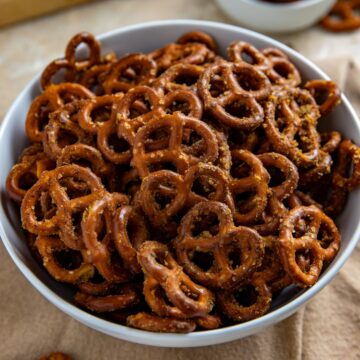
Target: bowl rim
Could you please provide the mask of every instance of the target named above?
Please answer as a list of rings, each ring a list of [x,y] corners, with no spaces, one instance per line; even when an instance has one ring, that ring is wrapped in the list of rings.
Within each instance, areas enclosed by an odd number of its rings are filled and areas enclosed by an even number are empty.
[[[154,333],[128,327],[102,319],[83,310],[59,296],[37,277],[27,265],[21,260],[6,233],[2,220],[6,215],[1,201],[0,210],[0,237],[8,253],[18,268],[29,282],[49,301],[64,312],[87,326],[112,336],[129,341],[153,346],[172,347],[195,347],[204,344],[218,344],[233,340],[237,338],[233,333],[254,333],[257,328],[263,328],[284,319],[293,313],[327,285],[335,276],[353,251],[360,237],[360,221],[346,248],[342,253],[337,255],[332,267],[326,271],[315,285],[299,294],[292,300],[269,313],[250,321],[222,328],[211,330],[207,330],[185,334]],[[176,20],[164,20],[145,22],[115,29],[99,35],[97,39],[101,41],[107,38],[138,30],[144,31],[149,28],[181,26],[191,26],[195,29],[199,26],[205,26],[220,30],[234,31],[254,37],[280,49],[292,57],[316,71],[324,79],[330,78],[316,65],[299,53],[271,37],[233,25],[210,21],[183,19]],[[14,110],[22,100],[23,96],[38,82],[40,74],[36,74],[15,99],[6,114],[0,127],[0,141],[6,135],[5,131],[6,125],[11,120]],[[342,93],[342,102],[356,122],[358,128],[360,123],[356,113],[346,97]],[[163,339],[163,344],[156,344],[158,339]],[[230,335],[227,340],[221,337],[226,334]],[[181,340],[177,346],[176,340]],[[203,340],[208,337],[208,341]],[[166,343],[168,339],[170,344]]]
[[[294,10],[298,10],[308,8],[318,4],[322,2],[329,1],[327,0],[303,0],[297,1],[290,3],[276,3],[268,2],[265,0],[237,0],[239,1],[259,8],[260,7],[264,9],[279,10],[279,9]]]

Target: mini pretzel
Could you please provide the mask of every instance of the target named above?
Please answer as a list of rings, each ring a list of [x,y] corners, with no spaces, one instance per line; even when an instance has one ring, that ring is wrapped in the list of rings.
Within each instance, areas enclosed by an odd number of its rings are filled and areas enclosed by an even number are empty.
[[[309,90],[312,95],[318,104],[321,115],[325,116],[333,110],[341,101],[341,95],[340,90],[335,82],[326,80],[311,80],[306,83],[304,87]],[[325,97],[325,99],[322,98]]]
[[[137,250],[144,241],[148,240],[149,236],[144,217],[141,214],[135,207],[124,205],[115,213],[113,223],[113,230],[114,244],[124,262],[124,266],[128,268],[132,273],[136,274],[141,272],[141,268],[137,260]]]
[[[49,120],[49,114],[63,106],[67,100],[67,102],[79,99],[89,99],[94,97],[93,93],[84,87],[78,84],[66,83],[61,83],[63,84],[49,86],[42,94],[35,98],[30,107],[27,116],[25,125],[26,133],[29,139],[34,142],[40,142],[43,138],[43,129]]]
[[[279,185],[275,186],[269,186],[272,191],[277,198],[281,201],[283,200],[291,194],[292,194],[297,187],[299,178],[298,172],[296,167],[289,159],[282,155],[277,153],[264,153],[257,156],[261,161],[266,169],[274,167],[281,171],[284,179]]]
[[[349,140],[343,140],[340,144],[338,152],[338,156],[332,176],[332,184],[338,188],[342,188],[348,191],[352,191],[353,190],[360,185],[360,148],[354,144]],[[352,170],[351,175],[346,174],[350,171],[352,165]]]
[[[213,52],[208,49],[206,45],[198,43],[187,43],[183,44],[170,44],[152,52],[148,56],[157,64],[157,70],[158,74],[163,72],[170,67],[176,64],[181,63],[201,65],[213,60],[215,56]]]
[[[109,295],[101,296],[96,296],[87,294],[80,292],[76,292],[74,299],[75,303],[93,312],[100,313],[108,312],[112,312],[120,309],[124,309],[132,306],[137,304],[140,300],[138,293],[135,288],[136,287],[126,284],[119,288],[116,292]]]
[[[104,81],[103,86],[106,94],[111,94],[119,92],[126,92],[136,85],[146,85],[155,77],[156,69],[156,64],[150,57],[143,54],[131,54],[118,60],[113,66],[111,71]]]
[[[356,14],[355,10],[360,4],[359,0],[347,0],[345,1],[337,1],[331,10],[329,14],[322,19],[320,23],[325,29],[335,32],[350,31],[360,28],[360,17]]]
[[[159,119],[153,119],[141,128],[136,135],[134,142],[133,159],[133,163],[142,179],[150,173],[149,166],[153,164],[165,162],[172,162],[180,173],[184,173],[189,166],[200,161],[205,162],[214,162],[218,155],[218,147],[216,137],[212,130],[204,123],[192,118],[186,117],[178,113],[164,116]],[[189,129],[200,135],[204,141],[203,153],[198,157],[193,156],[185,152],[182,145],[183,140],[183,136],[185,129]],[[169,148],[148,152],[146,150],[146,143],[152,132],[165,128],[170,129]]]
[[[230,189],[234,203],[234,219],[237,224],[249,224],[257,220],[265,209],[267,202],[267,198],[269,175],[258,158],[250,152],[246,150],[234,150],[231,152],[233,165],[231,173],[232,175],[230,182]],[[245,201],[236,201],[240,194],[245,194],[250,193],[251,197]],[[245,173],[242,173],[244,165],[250,168],[250,173],[247,173],[245,167]],[[236,165],[240,162],[240,166]]]
[[[303,206],[293,208],[284,219],[280,227],[279,239],[278,244],[280,258],[286,271],[290,276],[294,282],[300,286],[305,287],[313,285],[320,275],[324,261],[331,261],[337,253],[340,247],[340,235],[335,223],[319,209],[314,206],[307,207]],[[301,253],[311,257],[311,261],[307,269],[302,269],[297,262],[297,253]],[[297,223],[302,219],[306,220],[308,225],[304,234],[297,234],[294,230]]]
[[[62,149],[71,144],[88,144],[92,143],[92,136],[83,130],[73,118],[77,119],[79,111],[82,105],[82,102],[75,101],[65,105],[60,109],[52,113],[50,121],[46,126],[43,132],[43,140],[44,150],[49,157],[54,160],[58,158],[61,153]]]
[[[230,44],[227,50],[229,58],[231,62],[240,63],[246,63],[254,66],[260,70],[264,71],[268,69],[269,65],[269,62],[265,55],[249,43],[242,41],[235,41]]]
[[[319,138],[314,125],[315,121],[319,117],[316,103],[309,93],[306,91],[295,88],[287,90],[287,97],[274,97],[265,103],[265,117],[264,126],[265,132],[273,147],[280,153],[289,157],[296,165],[308,167],[317,158],[319,150]],[[302,143],[298,143],[295,139],[296,135]]]
[[[6,190],[10,197],[20,204],[28,189],[30,189],[36,182],[44,171],[48,170],[52,170],[55,166],[54,162],[50,159],[47,156],[43,151],[42,145],[40,151],[32,155],[27,155],[23,153],[17,164],[13,166],[7,177],[6,182]]]
[[[69,249],[58,237],[38,236],[36,240],[35,245],[41,256],[44,266],[51,275],[58,281],[74,284],[86,281],[94,275],[94,269],[93,265],[85,263],[83,259],[79,266],[75,268],[72,267],[77,264],[72,264],[72,255],[69,251]],[[66,259],[71,267],[68,269],[63,266],[59,263],[54,255],[59,252],[64,252]]]
[[[215,39],[210,35],[204,32],[200,31],[192,31],[182,35],[182,36],[178,38],[176,42],[179,44],[194,43],[200,43],[205,45],[211,50],[216,53],[217,53],[218,49]]]
[[[264,252],[263,245],[261,237],[256,232],[249,228],[245,227],[234,227],[230,209],[225,205],[219,202],[208,201],[199,203],[192,208],[182,219],[179,231],[179,235],[175,242],[176,253],[179,263],[183,266],[185,271],[194,279],[205,286],[220,288],[231,288],[242,282],[246,281],[261,263]],[[208,231],[203,231],[199,236],[195,236],[193,232],[197,222],[207,216],[215,216],[219,222],[218,229],[214,230],[214,235]],[[194,252],[204,253],[211,256],[212,262],[210,266],[206,271],[199,267],[194,260]],[[231,263],[236,256],[235,264]]]
[[[204,69],[203,67],[195,64],[180,63],[170,67],[156,79],[152,85],[157,91],[160,91],[165,94],[177,90],[190,90],[196,92],[197,88],[196,84]]]
[[[263,121],[263,112],[261,107],[256,100],[261,100],[267,97],[270,91],[270,83],[264,74],[251,65],[244,63],[227,63],[223,62],[214,64],[205,69],[198,82],[198,92],[204,103],[204,107],[208,110],[221,122],[231,127],[240,128],[244,130],[251,130],[259,126]],[[212,81],[220,75],[225,86],[224,92],[215,98],[211,92]],[[230,109],[236,114],[233,115],[226,109]]]
[[[231,291],[219,292],[218,294],[218,301],[223,313],[233,320],[240,322],[248,321],[258,317],[267,312],[271,304],[271,292],[267,285],[259,278],[254,276],[249,283]],[[250,298],[248,298],[250,290],[245,291],[250,288],[254,292]],[[244,304],[239,303],[239,297]]]
[[[166,245],[153,241],[147,241],[141,245],[138,251],[138,260],[142,267],[145,274],[155,279],[165,291],[167,296],[171,302],[188,316],[203,316],[210,312],[213,306],[213,294],[205,288],[193,282],[182,270],[170,253]]]
[[[196,323],[191,320],[180,319],[166,318],[160,317],[156,315],[150,314],[144,312],[140,312],[135,315],[127,316],[127,325],[131,327],[137,328],[143,330],[155,332],[176,333],[188,333],[194,331],[196,327]]]
[[[65,78],[67,81],[71,81],[75,80],[76,74],[80,71],[82,71],[91,66],[100,63],[100,44],[91,33],[83,32],[75,35],[69,42],[65,51],[65,58],[55,60],[46,67],[41,76],[40,82],[43,89],[45,89],[52,84],[51,80],[58,71],[62,69],[66,69]],[[79,61],[76,58],[76,49],[81,43],[85,43],[89,49],[89,58]]]
[[[300,177],[300,186],[306,186],[312,183],[315,183],[323,177],[331,172],[331,167],[333,162],[331,156],[327,153],[321,150],[320,149],[319,155],[316,161],[314,161],[314,165],[305,170],[301,172]]]
[[[145,86],[136,86],[128,91],[127,93],[114,107],[112,116],[116,117],[116,121],[118,128],[118,135],[124,137],[129,143],[133,145],[136,134],[139,128],[153,118],[160,116],[159,108],[160,98],[156,92],[152,88]],[[134,117],[131,117],[131,108],[136,101],[144,99],[149,102],[149,108],[146,112]]]
[[[95,201],[89,209],[85,213],[81,225],[84,243],[89,253],[89,258],[99,272],[106,280],[116,282],[123,282],[128,280],[129,276],[123,268],[123,264],[115,261],[112,257],[111,245],[113,242],[113,214],[116,208],[126,204],[128,201],[127,197],[121,194],[112,193],[112,195],[108,194]],[[99,239],[98,234],[101,223],[102,216],[105,216],[105,225],[107,231],[106,234],[105,239]]]

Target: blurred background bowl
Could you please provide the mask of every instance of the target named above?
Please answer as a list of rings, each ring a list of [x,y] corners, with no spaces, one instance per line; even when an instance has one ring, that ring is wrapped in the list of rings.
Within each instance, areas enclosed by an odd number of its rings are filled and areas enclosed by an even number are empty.
[[[258,31],[270,33],[284,33],[296,31],[306,28],[314,24],[329,12],[336,0],[299,0],[294,2],[284,3],[274,3],[261,0],[216,0],[221,9],[231,18],[242,25]]]

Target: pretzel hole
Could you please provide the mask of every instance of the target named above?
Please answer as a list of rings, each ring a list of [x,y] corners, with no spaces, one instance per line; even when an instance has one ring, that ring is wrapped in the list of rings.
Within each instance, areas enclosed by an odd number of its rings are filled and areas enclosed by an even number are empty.
[[[288,122],[286,118],[284,116],[281,106],[277,106],[275,110],[275,114],[274,118],[276,122],[276,124],[280,132],[283,132],[286,128],[288,126]]]
[[[53,110],[50,105],[49,102],[45,102],[45,103],[41,105],[38,111],[37,118],[38,129],[41,131],[43,131],[46,125],[48,124],[49,120],[49,116],[52,112]]]
[[[56,137],[57,143],[57,144],[61,149],[67,146],[74,144],[79,141],[79,140],[78,136],[69,130],[68,129],[60,128],[57,133],[57,139]]]
[[[314,257],[312,253],[312,252],[307,249],[303,249],[296,251],[295,257],[296,261],[297,264],[303,273],[309,273],[311,270],[312,265],[314,261]]]
[[[118,79],[119,81],[135,85],[139,83],[140,79],[141,76],[144,70],[143,65],[142,63],[135,63],[135,61],[132,65],[125,69],[119,74]]]
[[[225,82],[220,75],[215,75],[211,80],[209,85],[209,91],[212,97],[215,98],[219,97],[227,91],[227,87]]]
[[[312,150],[314,146],[314,144],[311,138],[305,133],[303,133],[300,131],[296,133],[294,137],[294,142],[297,146],[299,150],[300,150],[304,153],[308,152]]]
[[[257,191],[250,190],[248,191],[240,192],[235,195],[234,200],[236,211],[242,214],[244,214],[248,212],[255,204],[256,199],[257,195]]]
[[[246,163],[240,160],[234,159],[230,172],[232,177],[238,179],[244,178],[250,176],[252,171],[252,168]]]
[[[73,212],[71,218],[72,231],[77,237],[81,237],[82,232],[81,228],[81,224],[83,215],[83,211],[76,211],[78,212]]]
[[[310,230],[311,222],[312,218],[309,216],[304,216],[306,217],[299,218],[295,220],[293,231],[293,236],[295,239],[300,238],[306,235],[311,229]]]
[[[249,307],[253,305],[257,302],[258,294],[255,288],[252,284],[248,284],[243,287],[237,291],[235,292],[234,297],[237,303],[238,304],[243,307]]]
[[[92,122],[97,123],[103,123],[109,120],[111,115],[112,104],[106,104],[108,105],[103,105],[95,107],[91,112],[90,115]]]
[[[249,73],[246,71],[240,71],[235,74],[235,77],[238,83],[243,90],[248,91],[256,91],[261,89],[262,87],[262,83],[261,79],[258,75]]]
[[[171,133],[169,127],[162,127],[160,128],[155,130],[150,133],[147,138],[145,142],[145,151],[146,153],[158,150],[161,150],[169,148],[170,135]]]
[[[172,307],[174,307],[174,305],[170,300],[167,295],[165,291],[161,286],[157,286],[156,290],[155,291],[155,298],[163,300],[167,306]]]
[[[21,177],[19,179],[17,184],[19,188],[26,191],[30,189],[37,181],[38,180],[36,175],[29,171],[24,173],[23,173]]]
[[[190,87],[196,84],[198,80],[199,76],[198,74],[190,72],[183,71],[178,74],[175,77],[172,81],[173,82],[180,85],[184,85]]]
[[[331,244],[333,240],[333,238],[328,228],[325,223],[322,222],[319,229],[317,237],[321,247],[325,249],[327,249]]]
[[[149,101],[149,100],[144,97],[142,99],[138,99],[132,103],[129,109],[128,117],[131,119],[133,119],[146,113],[151,111],[151,105]]]
[[[130,150],[131,146],[130,145],[124,138],[118,137],[119,136],[115,133],[113,133],[109,135],[108,140],[108,146],[113,152],[118,153],[123,153],[129,150]]]
[[[81,96],[78,95],[74,93],[72,93],[65,89],[65,90],[59,92],[59,96],[61,99],[63,103],[63,104],[67,104],[81,99]]]
[[[191,190],[192,192],[205,198],[211,200],[214,195],[216,191],[217,186],[217,180],[210,177],[204,176],[198,176],[193,182]]]
[[[83,261],[83,259],[81,255],[81,252],[75,250],[69,249],[65,249],[67,250],[54,251],[53,254],[55,260],[61,268],[63,268],[67,270],[74,270],[80,267]]]
[[[161,190],[156,192],[155,191],[154,199],[159,209],[162,210],[170,206],[170,205],[176,196],[176,188],[168,186],[164,187],[163,187],[158,190]],[[162,193],[161,191],[162,189],[163,191]]]
[[[37,221],[43,221],[41,220],[51,219],[56,213],[57,208],[55,204],[52,201],[52,199],[49,193],[42,193],[38,200],[35,204],[35,208],[34,211]]]
[[[191,255],[190,257],[192,262],[199,267],[202,271],[207,271],[211,269],[214,263],[214,256],[212,252],[211,252],[194,251]]]
[[[274,253],[273,249],[268,246],[265,246],[265,253],[261,264],[260,267],[257,268],[256,272],[262,272],[267,270],[271,268],[274,262]]]
[[[75,178],[77,177],[65,177],[61,179],[60,179],[59,183],[60,185],[65,191],[67,195],[70,200],[76,198],[81,197],[87,195],[91,193],[91,191],[89,187],[86,182],[85,182],[80,179]]]
[[[242,254],[239,248],[238,248],[234,246],[230,248],[227,253],[228,261],[229,266],[230,264],[230,268],[234,270],[241,266],[242,262]]]
[[[329,97],[329,93],[328,89],[322,88],[316,88],[312,93],[314,98],[316,102],[319,106],[323,104],[327,101]]]
[[[268,172],[270,176],[269,188],[270,187],[274,187],[278,186],[282,184],[287,180],[283,171],[277,167],[273,166],[265,166],[265,167]]]
[[[91,52],[89,45],[85,42],[81,42],[76,46],[75,53],[75,62],[80,63],[85,63],[85,60],[87,60],[90,58]],[[82,47],[81,51],[78,50],[80,45],[81,44],[86,45]]]
[[[200,216],[194,220],[191,226],[191,231],[192,237],[207,237],[214,236],[218,234],[220,229],[220,222],[218,216],[215,214],[210,212],[210,213],[198,215]]]
[[[165,112],[168,114],[172,114],[176,112],[179,112],[187,116],[190,114],[191,110],[192,110],[187,101],[175,100],[177,101],[174,101],[166,107]]]
[[[273,66],[273,70],[281,77],[285,79],[291,79],[291,78],[293,74],[293,70],[290,64],[286,61],[277,61]]]
[[[252,116],[252,112],[250,108],[245,102],[238,99],[236,100],[231,102],[226,105],[224,109],[229,114],[233,116],[241,119],[242,118],[248,118]]]

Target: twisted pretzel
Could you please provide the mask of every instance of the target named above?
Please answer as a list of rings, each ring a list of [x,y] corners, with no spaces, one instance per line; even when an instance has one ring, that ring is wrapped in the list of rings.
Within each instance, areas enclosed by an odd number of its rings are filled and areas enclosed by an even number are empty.
[[[204,107],[208,110],[222,123],[231,127],[240,128],[244,130],[252,130],[259,126],[263,121],[263,111],[257,100],[263,100],[270,94],[270,83],[264,74],[253,66],[245,63],[231,63],[221,62],[212,65],[205,69],[198,82],[198,92],[204,103]],[[218,96],[214,96],[211,91],[212,83],[220,76],[224,85]]]
[[[191,165],[200,161],[205,162],[211,162],[215,161],[218,155],[218,147],[216,137],[212,130],[205,124],[198,120],[176,113],[172,115],[166,115],[158,119],[152,119],[137,132],[134,142],[133,155],[133,164],[142,178],[146,177],[151,171],[149,167],[158,163],[170,162],[175,165],[177,170],[182,174]],[[187,152],[182,145],[183,141],[183,136],[185,129],[189,129],[199,135],[204,141],[203,153],[199,156],[194,156]],[[170,129],[170,134],[168,147],[164,149],[146,152],[146,142],[152,133],[161,129]]]
[[[347,0],[345,1],[337,1],[331,10],[329,14],[322,19],[320,23],[325,29],[335,32],[351,31],[360,28],[360,15],[359,17],[354,10],[360,6],[360,2],[357,0]]]
[[[213,306],[213,294],[205,288],[193,282],[182,270],[170,253],[167,246],[153,241],[147,241],[141,245],[138,251],[138,260],[142,267],[144,272],[148,276],[153,277],[160,285],[164,290],[167,296],[175,306],[185,313],[189,317],[206,315],[210,312]]]
[[[175,242],[175,247],[178,261],[190,276],[203,285],[222,289],[231,288],[247,280],[261,263],[264,253],[263,243],[261,238],[256,231],[246,227],[234,227],[230,209],[225,205],[219,202],[208,201],[199,203],[192,208],[182,219],[179,231],[179,235]],[[215,217],[220,224],[211,233],[207,230],[203,231],[197,236],[194,233],[196,227],[201,220],[205,221],[206,216]],[[206,270],[196,263],[195,253],[199,253],[210,256],[211,262],[206,266]]]
[[[94,97],[93,93],[84,87],[78,84],[66,83],[61,83],[63,84],[49,86],[44,92],[33,100],[27,114],[25,126],[26,133],[29,139],[34,142],[41,142],[43,139],[43,130],[49,120],[49,114],[54,111],[62,107],[67,102],[80,99],[89,99]]]
[[[280,258],[286,271],[295,283],[303,287],[311,286],[316,282],[321,272],[324,261],[331,261],[337,253],[340,247],[340,235],[335,223],[319,209],[314,206],[307,207],[303,206],[293,208],[284,219],[280,227],[278,245]],[[299,253],[310,258],[310,263],[305,269],[300,267],[296,260]],[[300,220],[305,220],[307,226],[304,233],[296,234],[295,227]]]

